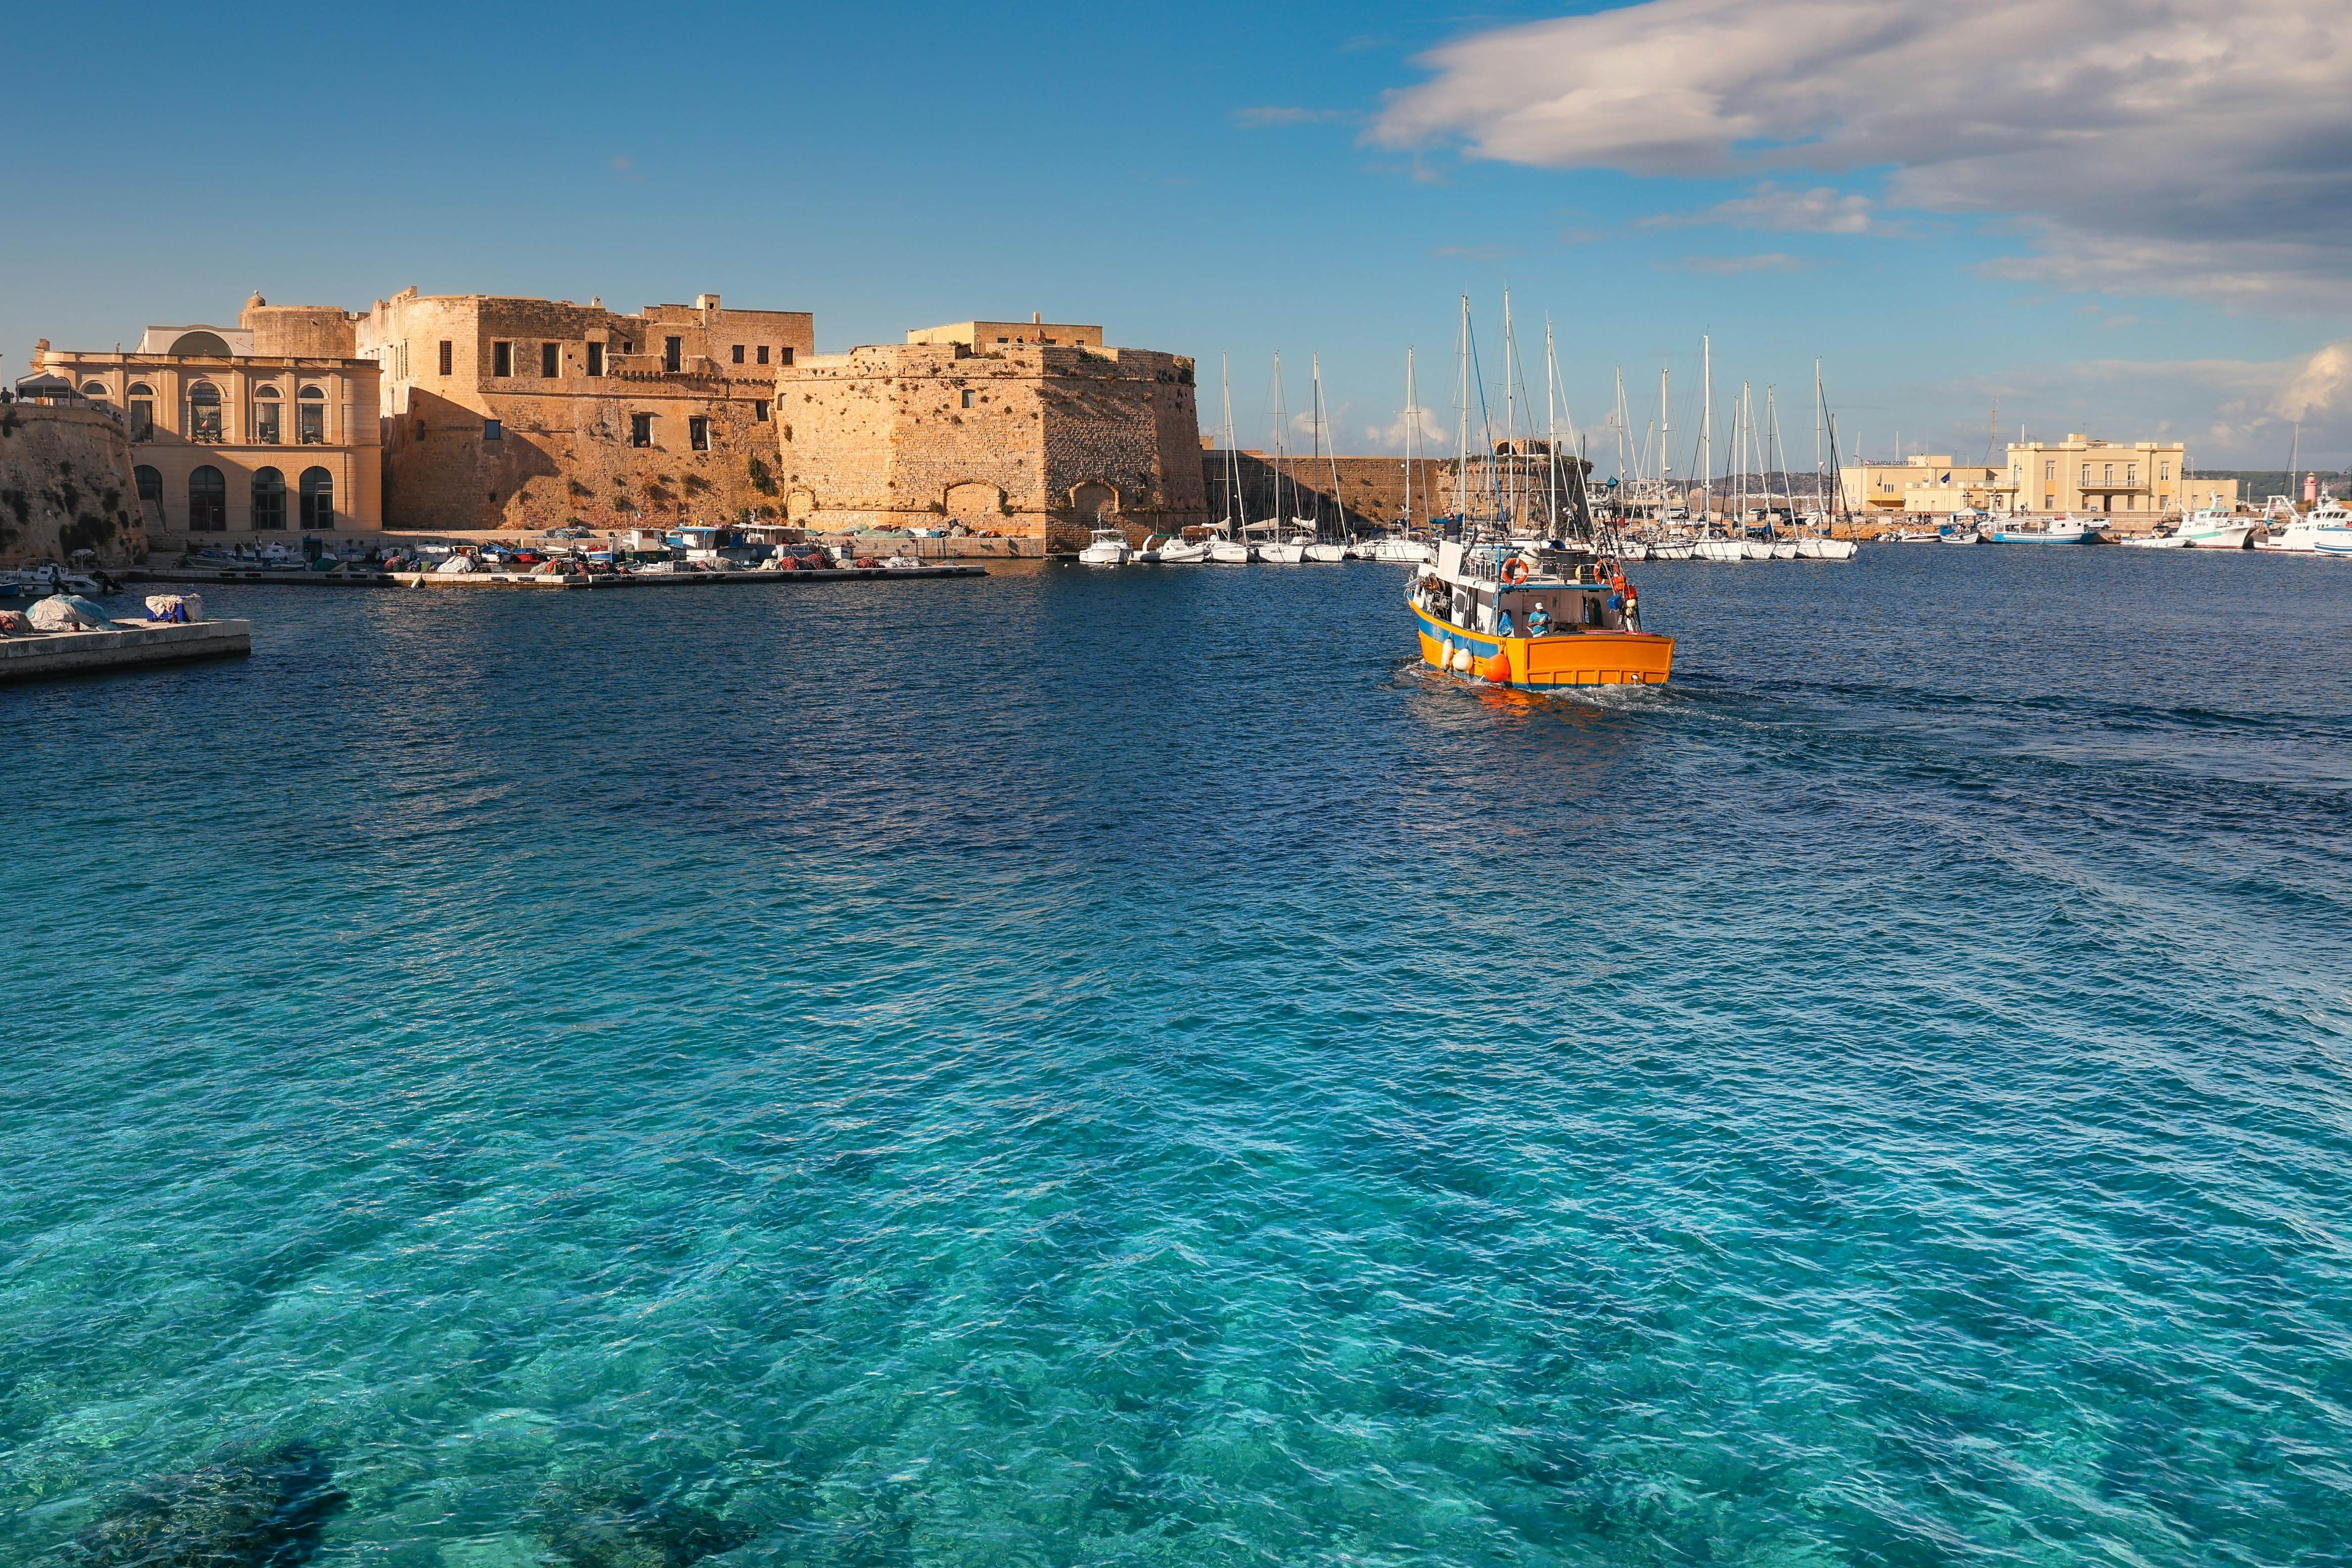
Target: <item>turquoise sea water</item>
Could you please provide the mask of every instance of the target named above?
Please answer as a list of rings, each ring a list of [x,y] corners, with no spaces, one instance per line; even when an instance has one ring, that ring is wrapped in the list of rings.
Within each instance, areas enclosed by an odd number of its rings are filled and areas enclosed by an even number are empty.
[[[1842,565],[1652,565],[1639,574],[1653,626],[1682,637],[1675,687],[1581,702],[1486,696],[1415,668],[1395,568],[1013,569],[983,581],[601,595],[222,590],[209,603],[257,621],[251,660],[0,692],[11,831],[0,870],[7,1001],[0,1088],[0,1563],[40,1562],[140,1485],[277,1443],[312,1444],[348,1496],[315,1561],[404,1568],[509,1568],[529,1562],[898,1564],[2352,1563],[2352,570],[2324,561],[2122,551],[1887,549]]]

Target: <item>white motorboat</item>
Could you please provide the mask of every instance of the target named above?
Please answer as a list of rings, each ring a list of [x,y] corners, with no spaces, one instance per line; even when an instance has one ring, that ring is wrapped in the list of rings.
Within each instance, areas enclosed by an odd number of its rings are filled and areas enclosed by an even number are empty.
[[[1949,545],[1975,545],[1981,542],[1981,533],[1975,527],[1963,531],[1957,530],[1939,535],[1939,542]]]
[[[1211,544],[1206,542],[1188,542],[1181,536],[1171,537],[1160,546],[1158,554],[1159,563],[1170,564],[1203,563],[1210,558]]]
[[[2256,549],[2302,553],[2352,554],[2352,514],[2333,498],[2324,500],[2303,515],[2290,518],[2276,534],[2253,541]]]
[[[1995,528],[1989,537],[1994,543],[2089,544],[2101,542],[2101,523],[2060,515],[2039,524],[2019,524]]]
[[[2239,518],[2229,512],[2208,509],[2187,515],[2179,522],[2149,534],[2119,539],[2118,543],[2141,548],[2194,548],[2241,550],[2246,548],[2255,525],[2253,520]]]
[[[1148,535],[1144,543],[1131,552],[1129,558],[1129,563],[1139,564],[1158,564],[1162,559],[1162,550],[1160,542],[1156,536]]]
[[[1129,547],[1123,534],[1118,529],[1097,528],[1092,531],[1089,543],[1079,552],[1077,559],[1083,564],[1100,566],[1118,566],[1126,563],[1130,554]]]

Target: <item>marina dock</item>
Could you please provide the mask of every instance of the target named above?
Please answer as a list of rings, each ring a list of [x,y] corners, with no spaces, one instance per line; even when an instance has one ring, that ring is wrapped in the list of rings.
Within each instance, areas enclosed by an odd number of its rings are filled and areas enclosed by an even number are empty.
[[[0,684],[58,676],[100,672],[134,667],[248,655],[251,649],[250,622],[242,618],[179,624],[118,621],[114,630],[63,632],[0,637]]]

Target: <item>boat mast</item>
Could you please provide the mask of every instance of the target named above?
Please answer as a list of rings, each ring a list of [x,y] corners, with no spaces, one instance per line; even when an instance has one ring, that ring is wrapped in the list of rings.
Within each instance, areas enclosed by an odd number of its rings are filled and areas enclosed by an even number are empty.
[[[1516,346],[1509,292],[1507,288],[1503,292],[1503,328],[1505,360],[1503,369],[1507,407],[1505,451],[1507,464],[1503,475],[1503,493],[1507,536],[1518,532],[1521,523],[1519,506],[1519,475],[1517,458],[1517,437],[1514,364]]]
[[[1701,468],[1703,489],[1702,510],[1702,524],[1703,530],[1712,514],[1712,413],[1711,392],[1711,340],[1707,334],[1703,334],[1702,411],[1701,425]]]
[[[1239,491],[1239,472],[1238,455],[1234,430],[1228,367],[1225,355],[1221,354],[1221,388],[1223,403],[1223,423],[1221,438],[1226,450],[1226,475],[1227,506],[1225,510],[1226,533],[1228,538],[1242,537],[1235,530],[1236,511]],[[1244,532],[1246,525],[1246,508],[1241,506],[1239,521]]]
[[[1419,414],[1415,387],[1414,352],[1409,344],[1405,374],[1404,421],[1405,425],[1404,445],[1405,483],[1402,524],[1405,531],[1410,531],[1412,515],[1414,443]]]
[[[1815,403],[1816,468],[1815,513],[1825,530],[1830,520],[1825,510],[1823,459],[1823,416],[1824,407],[1822,392],[1821,362],[1817,355],[1815,363],[1816,398]]]
[[[1336,464],[1336,441],[1322,444],[1328,469],[1337,515],[1336,523],[1342,542],[1352,541],[1352,535],[1348,524],[1342,485]],[[1314,389],[1317,410],[1318,437],[1319,442],[1327,406],[1324,401],[1319,380],[1319,353],[1314,358]],[[1319,495],[1317,517],[1318,539],[1320,535]]]
[[[1466,293],[1461,296],[1459,350],[1458,400],[1460,425],[1457,458],[1456,517],[1466,531],[1468,483],[1467,477],[1467,459],[1469,427],[1469,376],[1470,369],[1469,330],[1469,299]]]
[[[1551,321],[1547,315],[1545,325],[1547,375],[1547,459],[1549,537],[1564,537],[1559,531],[1559,505],[1557,396],[1558,376],[1554,332]]]
[[[1279,353],[1277,350],[1274,355],[1273,439],[1275,461],[1274,508],[1269,519],[1273,526],[1272,538],[1278,542],[1286,535],[1287,518],[1282,498],[1286,462],[1286,402],[1284,392]],[[1293,494],[1292,510],[1295,507],[1296,480],[1294,477],[1291,487]]]

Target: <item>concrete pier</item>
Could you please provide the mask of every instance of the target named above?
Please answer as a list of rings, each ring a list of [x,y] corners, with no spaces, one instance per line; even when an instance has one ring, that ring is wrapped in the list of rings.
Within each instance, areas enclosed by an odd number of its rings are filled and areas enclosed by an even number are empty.
[[[116,629],[24,635],[0,637],[0,684],[59,676],[98,672],[141,666],[249,655],[250,622],[242,618],[180,624],[124,620],[116,622]]]

